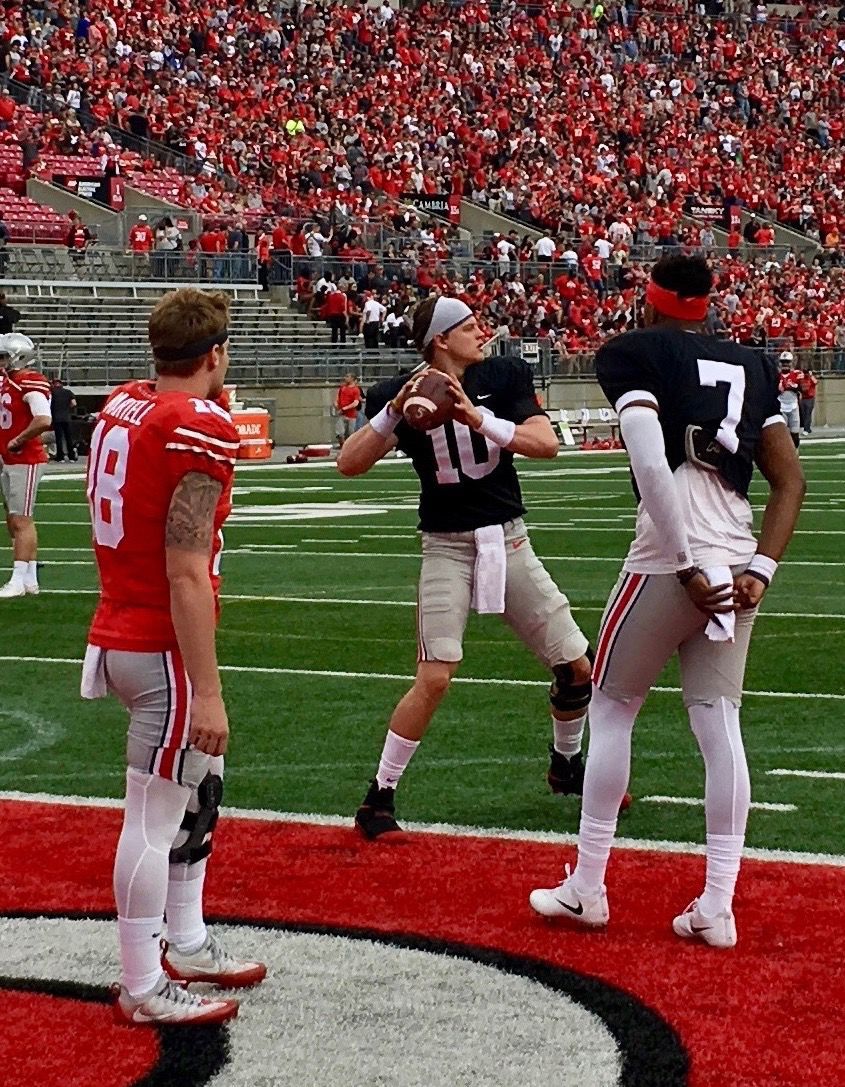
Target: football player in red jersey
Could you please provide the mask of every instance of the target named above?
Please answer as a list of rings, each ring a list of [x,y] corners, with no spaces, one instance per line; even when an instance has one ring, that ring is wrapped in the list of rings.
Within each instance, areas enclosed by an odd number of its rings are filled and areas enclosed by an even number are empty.
[[[237,1001],[191,995],[179,982],[201,981],[229,988],[255,984],[265,976],[263,963],[236,961],[205,928],[202,905],[205,870],[222,793],[223,760],[229,732],[215,650],[222,526],[230,510],[233,473],[240,439],[221,400],[228,363],[228,300],[223,296],[188,288],[164,296],[151,312],[148,329],[158,379],[131,382],[117,389],[105,404],[92,437],[86,482],[102,593],[91,625],[82,681],[82,697],[93,698],[113,693],[129,711],[125,815],[115,861],[114,878],[122,968],[121,986],[113,1010],[120,1023],[190,1025],[225,1021],[237,1014]],[[162,955],[159,942],[166,912],[168,942]]]
[[[34,519],[35,496],[48,457],[39,435],[51,428],[50,384],[43,375],[24,366],[35,354],[34,344],[27,336],[17,333],[0,335],[0,476],[0,482],[8,531],[13,543],[14,561],[12,577],[0,590],[0,600],[38,593],[37,568],[37,535]]]

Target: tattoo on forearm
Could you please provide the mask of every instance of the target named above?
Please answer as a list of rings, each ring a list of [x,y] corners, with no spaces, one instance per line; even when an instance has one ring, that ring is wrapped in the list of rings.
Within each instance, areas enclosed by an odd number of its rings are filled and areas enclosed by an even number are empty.
[[[208,475],[197,472],[189,472],[181,480],[174,491],[167,517],[165,546],[184,550],[210,552],[212,541],[215,509],[222,490],[222,484]]]

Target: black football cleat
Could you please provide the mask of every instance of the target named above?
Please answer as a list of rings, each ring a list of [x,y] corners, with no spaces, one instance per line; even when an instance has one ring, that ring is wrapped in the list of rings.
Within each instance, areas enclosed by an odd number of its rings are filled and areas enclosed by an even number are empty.
[[[580,752],[570,759],[556,751],[553,744],[549,744],[550,764],[547,776],[547,781],[552,792],[559,795],[571,795],[582,796],[584,783],[585,767],[583,756]],[[626,792],[620,805],[620,813],[627,811],[632,802],[632,794]]]
[[[386,833],[397,832],[402,830],[395,818],[395,790],[390,788],[380,788],[374,778],[365,797],[355,816],[355,826],[363,836],[369,840],[374,840]]]
[[[547,776],[547,781],[552,792],[561,795],[582,795],[585,770],[583,757],[580,752],[570,759],[556,751],[553,744],[549,744],[550,764]]]

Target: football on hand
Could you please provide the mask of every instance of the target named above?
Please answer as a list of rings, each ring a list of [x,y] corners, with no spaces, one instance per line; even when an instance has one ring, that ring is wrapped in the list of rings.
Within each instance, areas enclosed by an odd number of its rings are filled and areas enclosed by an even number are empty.
[[[434,369],[429,369],[422,372],[413,380],[409,394],[404,404],[403,413],[405,421],[415,429],[426,431],[439,427],[452,417],[455,401],[450,391],[448,380],[442,372]]]

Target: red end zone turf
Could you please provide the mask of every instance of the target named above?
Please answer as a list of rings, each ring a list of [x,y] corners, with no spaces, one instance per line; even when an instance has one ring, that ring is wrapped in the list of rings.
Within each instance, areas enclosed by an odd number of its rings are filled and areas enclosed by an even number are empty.
[[[737,950],[725,952],[681,943],[671,933],[670,920],[700,889],[704,858],[679,854],[617,851],[610,869],[611,925],[605,933],[581,932],[534,917],[526,904],[531,887],[556,883],[563,863],[575,851],[545,844],[420,834],[386,845],[365,843],[350,829],[228,819],[221,821],[209,878],[207,910],[210,917],[288,922],[421,935],[531,957],[604,980],[635,995],[676,1028],[691,1059],[691,1087],[834,1087],[843,1083],[845,990],[841,965],[845,958],[841,905],[845,869],[748,860],[744,866],[736,908],[740,941]],[[0,811],[4,832],[0,846],[0,913],[112,911],[111,862],[121,817],[115,810],[3,802]],[[53,1029],[41,1024],[32,1001],[53,999],[15,994],[0,1021],[0,1068],[17,1072],[14,1082],[50,1087],[73,1082],[58,1071],[46,1077],[42,1041]],[[106,1007],[65,1001],[60,1022],[84,1035],[93,1024],[104,1033],[111,1059],[97,1087],[129,1085],[148,1056],[149,1034],[113,1030]],[[27,1039],[22,1014],[36,1035]]]

